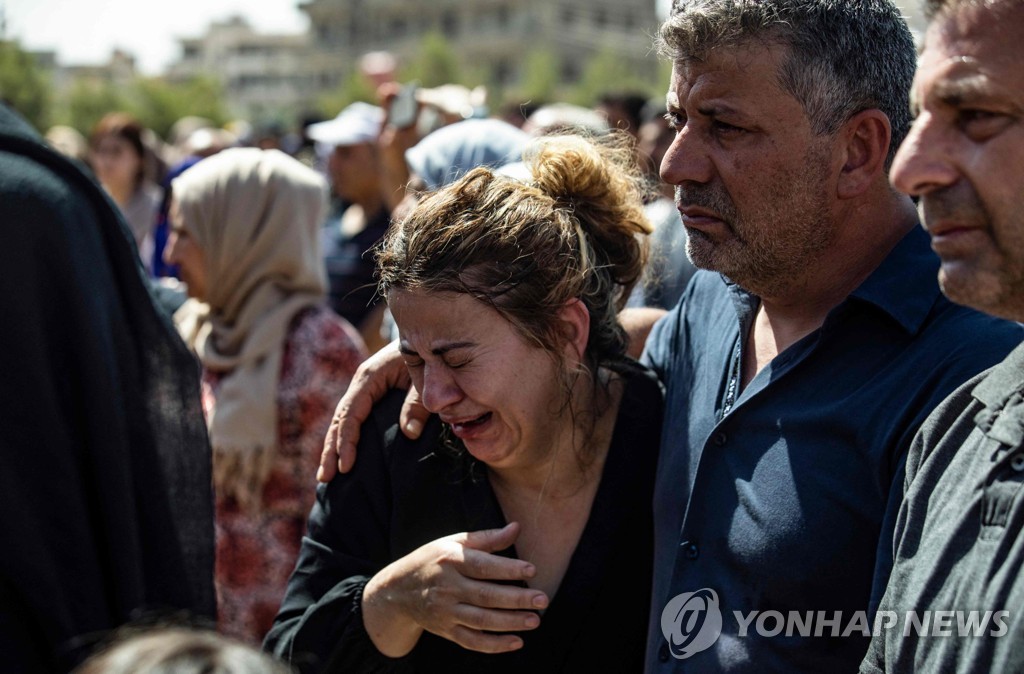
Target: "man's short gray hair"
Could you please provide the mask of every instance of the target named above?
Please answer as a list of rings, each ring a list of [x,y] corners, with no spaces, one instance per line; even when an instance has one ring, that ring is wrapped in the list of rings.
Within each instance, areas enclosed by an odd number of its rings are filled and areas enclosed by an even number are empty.
[[[671,14],[661,29],[658,44],[660,53],[675,61],[703,60],[715,48],[760,42],[787,46],[790,54],[779,70],[780,85],[801,103],[816,134],[834,134],[852,115],[876,107],[888,116],[893,134],[885,167],[890,165],[898,147],[909,130],[912,119],[909,108],[909,94],[916,65],[914,40],[900,11],[888,0],[674,0]]]

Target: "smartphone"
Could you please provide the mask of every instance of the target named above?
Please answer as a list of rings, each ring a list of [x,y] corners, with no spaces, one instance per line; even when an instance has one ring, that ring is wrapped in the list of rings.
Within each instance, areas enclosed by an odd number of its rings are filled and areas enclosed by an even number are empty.
[[[416,95],[419,85],[414,82],[403,85],[396,96],[391,102],[389,110],[389,124],[396,128],[403,129],[411,126],[417,121],[419,107]]]

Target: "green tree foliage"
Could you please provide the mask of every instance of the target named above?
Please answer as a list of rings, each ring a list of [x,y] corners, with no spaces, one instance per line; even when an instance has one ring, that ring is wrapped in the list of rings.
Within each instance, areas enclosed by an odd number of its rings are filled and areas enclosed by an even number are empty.
[[[436,87],[444,84],[455,83],[464,84],[456,53],[448,41],[440,33],[430,33],[425,35],[420,45],[416,59],[403,70],[403,81],[418,80],[423,87]]]
[[[33,56],[20,48],[17,42],[0,39],[0,99],[8,103],[40,131],[44,132],[50,123],[51,88],[46,74],[38,67]]]
[[[366,102],[376,105],[377,101],[376,95],[371,82],[359,72],[355,71],[349,75],[338,89],[319,96],[315,105],[317,112],[325,119],[333,118],[343,109],[352,103],[358,101]]]
[[[63,112],[58,116],[60,122],[74,127],[88,137],[95,124],[106,114],[113,111],[124,111],[133,115],[146,127],[165,139],[175,121],[185,116],[194,115],[205,117],[220,125],[227,121],[219,85],[209,78],[198,78],[182,83],[170,83],[160,78],[137,78],[128,87],[119,87],[109,82],[90,80],[80,80],[74,84],[63,106]]]
[[[549,50],[533,50],[527,55],[523,67],[520,87],[516,91],[517,97],[521,100],[529,100],[543,103],[555,100],[559,93],[559,82],[561,70],[561,65],[557,56]]]
[[[111,83],[86,80],[78,80],[72,87],[68,95],[59,120],[63,124],[72,126],[88,137],[95,126],[104,115],[112,111],[125,110],[127,106],[127,99],[124,93]]]
[[[658,69],[652,60],[651,67],[642,73],[636,72],[635,67],[611,50],[606,49],[599,52],[588,61],[578,84],[573,89],[568,101],[576,104],[589,107],[593,105],[601,93],[609,91],[621,90],[640,91],[652,95],[663,95],[667,87],[667,80],[658,82]]]
[[[139,78],[132,88],[127,110],[132,113],[146,126],[162,137],[166,137],[175,122],[185,116],[194,115],[209,119],[219,126],[229,120],[222,104],[222,93],[220,85],[214,79],[203,77],[197,77],[182,83],[170,83],[160,78]]]

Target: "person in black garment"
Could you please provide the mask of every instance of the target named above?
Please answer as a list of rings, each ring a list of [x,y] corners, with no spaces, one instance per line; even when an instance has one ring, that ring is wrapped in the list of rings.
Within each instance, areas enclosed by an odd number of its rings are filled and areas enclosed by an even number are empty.
[[[651,572],[652,523],[651,498],[661,419],[661,391],[649,372],[624,356],[626,342],[615,316],[642,270],[645,251],[638,235],[650,231],[642,209],[642,180],[632,172],[629,149],[568,136],[540,140],[527,158],[534,178],[530,185],[482,167],[421,201],[387,236],[378,253],[379,285],[400,330],[400,347],[413,383],[433,414],[419,440],[409,441],[396,428],[403,392],[395,392],[377,405],[361,434],[359,461],[351,472],[320,488],[295,573],[265,646],[303,671],[416,671],[637,671],[642,665]]]
[[[209,445],[200,405],[198,368],[166,316],[161,315],[145,285],[145,277],[127,225],[95,180],[44,143],[27,122],[0,104],[0,294],[4,299],[4,326],[0,340],[0,572],[0,671],[23,674],[66,672],[81,662],[102,639],[124,623],[166,620],[170,615],[204,624],[215,616],[213,510]]]

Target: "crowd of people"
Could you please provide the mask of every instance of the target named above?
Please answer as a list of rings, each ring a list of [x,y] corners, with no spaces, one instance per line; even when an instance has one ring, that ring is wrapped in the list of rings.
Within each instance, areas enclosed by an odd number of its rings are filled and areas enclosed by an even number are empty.
[[[1024,246],[1024,220],[1017,205],[1024,172],[1024,78],[1017,62],[1024,7],[1014,0],[925,0],[929,28],[919,49],[891,0],[677,0],[656,41],[673,68],[664,102],[611,92],[590,109],[552,103],[506,119],[488,116],[480,93],[452,86],[421,90],[378,75],[377,104],[355,103],[305,130],[309,143],[287,152],[191,117],[179,122],[167,147],[123,111],[106,114],[86,141],[57,128],[42,139],[10,109],[0,106],[0,285],[10,317],[0,356],[0,485],[2,671],[18,672],[585,672],[1024,672],[1024,501]]]

